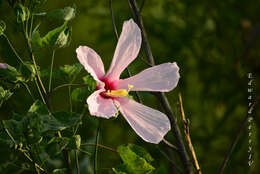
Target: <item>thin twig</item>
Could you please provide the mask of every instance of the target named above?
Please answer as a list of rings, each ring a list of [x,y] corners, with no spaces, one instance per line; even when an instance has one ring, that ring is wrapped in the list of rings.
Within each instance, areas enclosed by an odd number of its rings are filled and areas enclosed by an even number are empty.
[[[181,159],[183,163],[185,169],[185,173],[189,174],[193,174],[190,160],[185,148],[182,138],[177,122],[176,118],[173,113],[167,98],[164,93],[159,93],[159,97],[167,115],[170,120],[172,124],[173,133],[174,133],[176,140],[176,145],[179,150],[178,151]],[[147,37],[140,12],[138,8],[135,0],[128,0],[128,2],[135,20],[140,28],[141,29],[142,39],[143,40],[142,44],[146,54],[146,56],[148,60],[151,65],[155,65],[154,60],[150,46]]]
[[[55,53],[55,48],[52,52],[51,66],[50,72],[49,83],[49,94],[51,91],[52,78],[53,72],[54,59]]]
[[[258,96],[250,107],[246,115],[246,116],[243,121],[242,121],[238,131],[233,141],[232,142],[228,152],[227,153],[221,165],[219,172],[219,174],[223,174],[225,168],[228,162],[228,160],[229,160],[234,149],[237,144],[240,137],[243,131],[249,117],[253,111],[260,98],[260,96]]]
[[[81,146],[96,146],[96,145],[102,148],[106,149],[110,151],[118,153],[116,152],[118,151],[110,147],[100,144],[95,144],[87,143],[83,143],[85,144],[81,144]]]
[[[117,41],[119,38],[116,25],[115,22],[115,21],[112,5],[112,0],[109,1],[110,5],[110,10],[112,21],[113,28]],[[137,100],[139,103],[143,103],[139,94],[137,91],[134,91],[135,94],[137,98]],[[131,77],[131,73],[128,67],[126,69],[129,77]]]
[[[140,6],[140,11],[139,9],[140,13],[141,13],[145,3],[145,0],[143,0]]]
[[[51,93],[52,93],[59,89],[60,88],[70,86],[88,86],[85,84],[63,84],[59,86],[58,86],[53,89]]]
[[[198,174],[202,174],[198,161],[196,155],[191,139],[190,135],[189,124],[188,120],[186,119],[183,107],[182,98],[181,93],[179,93],[179,103],[182,120],[182,121],[184,128],[184,132],[186,140],[187,143],[193,160],[194,166]]]
[[[30,156],[23,150],[20,148],[18,148],[18,151],[22,152],[27,159],[29,159],[29,161],[33,163],[35,167],[46,173],[48,173],[48,172],[44,170],[41,166],[34,162]],[[16,143],[13,137],[7,128],[4,120],[2,120],[2,123],[5,131],[14,144],[15,146],[16,144]]]
[[[118,39],[119,38],[116,26],[115,21],[113,10],[112,5],[112,0],[109,1],[110,5],[110,12],[112,20],[112,23],[115,35],[118,41]]]
[[[101,125],[101,120],[97,120],[99,121],[96,135],[95,149],[94,158],[94,174],[97,174],[97,172],[98,164],[97,166],[98,160],[98,149],[99,145],[98,147],[99,137]]]
[[[160,146],[156,146],[156,147],[163,156],[172,164],[174,168],[175,168],[181,173],[183,173],[182,169],[176,165],[176,163],[163,151],[158,147]]]
[[[173,149],[177,151],[178,151],[178,148],[174,145],[170,143],[170,142],[163,138],[163,140],[162,141],[167,145]]]

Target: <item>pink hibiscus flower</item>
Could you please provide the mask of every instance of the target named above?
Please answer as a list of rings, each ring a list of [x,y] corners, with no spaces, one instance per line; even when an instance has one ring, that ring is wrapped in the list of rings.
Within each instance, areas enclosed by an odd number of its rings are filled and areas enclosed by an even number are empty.
[[[116,115],[119,110],[130,125],[141,138],[146,141],[152,143],[159,143],[171,128],[169,120],[167,116],[161,112],[136,102],[128,97],[129,91],[156,91],[167,92],[176,87],[179,79],[179,69],[176,63],[166,63],[149,68],[134,76],[124,79],[120,79],[120,75],[124,70],[137,56],[141,46],[141,32],[139,28],[132,19],[124,22],[122,31],[116,47],[113,59],[108,72],[105,74],[103,62],[98,54],[92,49],[86,46],[81,46],[76,50],[78,59],[84,67],[93,77],[97,82],[96,91],[88,97],[87,102],[89,108],[90,114],[99,117],[110,118]]]

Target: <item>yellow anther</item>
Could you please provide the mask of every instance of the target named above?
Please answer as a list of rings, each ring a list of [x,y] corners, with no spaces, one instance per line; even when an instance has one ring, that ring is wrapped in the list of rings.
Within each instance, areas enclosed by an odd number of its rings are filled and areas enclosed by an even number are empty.
[[[128,91],[124,89],[121,89],[117,90],[108,90],[105,94],[110,97],[124,97],[128,95]]]
[[[130,90],[131,89],[135,86],[134,85],[130,85],[129,83],[128,88],[128,90],[124,89],[112,90],[107,90],[109,91],[105,92],[105,96],[106,95],[110,97],[124,97],[128,96],[128,94]]]
[[[134,85],[132,85],[128,84],[128,91],[129,93],[130,89],[134,88]]]

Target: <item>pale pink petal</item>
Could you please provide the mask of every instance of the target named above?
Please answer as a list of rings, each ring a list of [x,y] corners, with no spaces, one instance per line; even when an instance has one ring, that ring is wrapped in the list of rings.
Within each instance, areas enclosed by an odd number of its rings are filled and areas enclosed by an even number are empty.
[[[170,91],[177,86],[180,77],[179,72],[179,68],[176,63],[165,63],[146,69],[138,74],[129,78],[117,81],[116,88],[119,89],[128,89],[129,84],[135,86],[130,90],[135,91],[157,91],[166,92]]]
[[[160,112],[149,107],[145,106],[130,99],[126,98],[120,98],[116,100],[119,102],[119,107],[120,111],[125,118],[138,135],[143,139],[148,142],[158,144],[163,138],[170,129],[171,129],[170,122],[166,115]]]
[[[109,118],[115,116],[118,111],[115,105],[114,104],[113,100],[108,98],[104,98],[101,96],[100,95],[101,92],[106,91],[103,89],[99,89],[101,90],[98,90],[93,93],[88,97],[87,102],[90,113],[92,115],[99,117]]]
[[[80,62],[88,72],[92,75],[94,79],[98,81],[99,79],[103,77],[105,73],[104,72],[104,66],[102,61],[99,55],[92,49],[86,46],[81,46],[76,49],[77,55],[78,58]]]
[[[131,19],[129,20],[124,22],[122,31],[118,42],[110,68],[107,74],[107,78],[112,80],[116,80],[119,79],[120,75],[127,66],[137,57],[139,50],[141,46],[141,32],[139,28],[135,22]]]

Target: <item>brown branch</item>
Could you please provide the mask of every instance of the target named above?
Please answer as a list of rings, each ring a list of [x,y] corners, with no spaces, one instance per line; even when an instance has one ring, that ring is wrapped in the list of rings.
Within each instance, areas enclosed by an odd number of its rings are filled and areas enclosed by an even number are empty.
[[[176,118],[173,113],[167,98],[164,93],[159,93],[159,98],[164,108],[167,115],[170,120],[172,125],[172,129],[176,139],[176,145],[179,150],[178,150],[181,160],[183,163],[185,169],[185,173],[189,174],[193,174],[190,160],[185,148],[182,138],[177,122]],[[154,60],[150,46],[147,37],[140,12],[138,8],[135,0],[128,0],[128,2],[135,20],[140,28],[141,29],[142,39],[143,40],[142,44],[145,51],[146,56],[148,60],[151,65],[155,65]]]
[[[189,121],[186,119],[183,107],[182,98],[181,93],[179,93],[179,103],[180,109],[182,120],[182,121],[184,128],[184,132],[187,144],[188,144],[189,149],[192,156],[194,166],[198,174],[202,174],[198,161],[196,155],[191,139],[190,134],[189,125]]]
[[[250,107],[246,115],[246,116],[243,121],[242,121],[238,131],[233,141],[232,142],[228,152],[227,153],[221,165],[219,172],[219,174],[223,174],[225,168],[228,162],[228,160],[229,160],[234,149],[237,144],[240,137],[243,131],[249,117],[253,111],[260,98],[260,96],[258,96]]]

